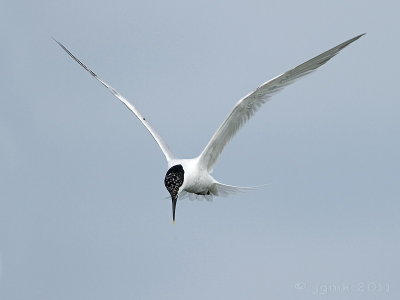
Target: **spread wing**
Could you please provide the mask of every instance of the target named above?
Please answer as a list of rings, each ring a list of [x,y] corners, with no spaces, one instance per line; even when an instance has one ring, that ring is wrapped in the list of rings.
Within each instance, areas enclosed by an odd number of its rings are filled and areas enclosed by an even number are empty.
[[[280,75],[264,83],[255,90],[240,100],[217,130],[199,157],[199,163],[209,171],[211,171],[223,149],[241,127],[254,115],[257,110],[275,94],[298,79],[312,72],[327,62],[344,48],[365,34],[361,34],[319,55]]]
[[[107,83],[100,78],[91,70],[76,57],[61,43],[54,39],[63,50],[79,64],[104,86],[117,98],[131,111],[135,114],[135,115],[142,123],[147,129],[153,137],[161,149],[165,156],[168,161],[174,158],[174,156],[171,151],[167,145],[161,137],[147,120],[143,116],[137,109],[136,107],[131,104],[128,100],[112,87]]]

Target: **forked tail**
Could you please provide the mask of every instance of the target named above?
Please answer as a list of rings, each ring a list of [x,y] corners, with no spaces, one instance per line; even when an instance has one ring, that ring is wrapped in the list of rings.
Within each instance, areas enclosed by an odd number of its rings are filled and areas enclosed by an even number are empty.
[[[262,186],[245,187],[230,185],[224,184],[217,182],[214,185],[213,190],[210,192],[214,195],[217,196],[225,197],[234,194],[251,190],[254,190]]]
[[[237,186],[224,184],[217,182],[215,182],[210,190],[210,194],[196,194],[183,191],[179,194],[179,199],[181,200],[187,198],[191,200],[201,200],[205,199],[209,201],[212,201],[214,197],[226,197],[233,194],[242,193],[251,190],[255,190],[262,187],[266,186],[267,184],[257,186],[247,187]],[[171,197],[166,197],[169,198]]]

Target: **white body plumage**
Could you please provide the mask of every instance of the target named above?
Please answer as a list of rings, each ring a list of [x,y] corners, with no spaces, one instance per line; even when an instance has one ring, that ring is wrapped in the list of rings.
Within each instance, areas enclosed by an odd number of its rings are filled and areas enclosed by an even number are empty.
[[[361,37],[363,35],[359,35],[335,47],[262,84],[254,91],[250,93],[237,102],[233,109],[217,130],[198,157],[191,159],[179,159],[175,157],[165,142],[148,121],[130,102],[112,87],[100,78],[77,58],[63,45],[59,42],[55,40],[69,55],[96,79],[104,85],[108,90],[131,110],[149,131],[161,149],[165,156],[168,164],[168,169],[164,183],[171,196],[173,211],[173,218],[175,221],[175,213],[176,201],[178,197],[182,197],[188,194],[201,195],[207,197],[227,195],[248,188],[228,185],[220,183],[211,176],[212,169],[223,149],[235,134],[255,112],[277,92],[294,82],[298,79],[312,72],[324,64],[332,58],[344,48]]]
[[[191,159],[173,159],[168,162],[168,169],[175,165],[182,165],[184,172],[184,181],[182,186],[180,187],[179,192],[180,194],[184,191],[188,193],[192,193],[200,195],[218,195],[218,190],[216,189],[216,185],[219,184],[211,175],[205,167],[199,163],[199,157]]]

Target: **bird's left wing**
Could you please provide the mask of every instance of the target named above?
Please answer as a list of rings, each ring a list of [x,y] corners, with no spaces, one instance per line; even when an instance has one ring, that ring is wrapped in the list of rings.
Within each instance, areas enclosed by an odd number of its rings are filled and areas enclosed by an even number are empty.
[[[360,38],[363,34],[355,37],[317,56],[294,68],[266,82],[260,86],[254,91],[243,98],[237,103],[231,112],[215,133],[203,151],[199,156],[199,161],[200,165],[210,171],[224,148],[239,129],[243,126],[246,121],[250,119],[261,106],[270,99],[272,95],[281,90],[292,83],[297,79],[302,77],[312,72],[327,62],[345,47]]]
[[[90,69],[84,64],[76,57],[61,43],[53,38],[56,43],[71,57],[88,72],[103,85],[130,110],[134,113],[136,117],[140,120],[150,133],[153,137],[161,149],[165,156],[168,162],[175,157],[174,156],[168,146],[157,132],[151,125],[143,116],[128,100],[112,87],[107,83],[100,78]]]

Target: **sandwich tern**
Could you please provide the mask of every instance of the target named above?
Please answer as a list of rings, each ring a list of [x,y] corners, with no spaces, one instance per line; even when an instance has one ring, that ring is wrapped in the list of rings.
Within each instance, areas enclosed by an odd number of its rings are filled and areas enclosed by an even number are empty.
[[[132,111],[147,129],[160,147],[167,161],[168,169],[164,181],[165,186],[169,193],[172,201],[172,214],[173,222],[175,222],[175,214],[177,199],[184,196],[193,194],[207,197],[228,195],[249,188],[224,184],[219,182],[211,176],[213,167],[224,148],[242,126],[254,115],[256,111],[276,93],[296,80],[314,71],[327,62],[337,54],[344,48],[358,39],[365,34],[361,34],[342,43],[280,75],[262,84],[256,89],[238,101],[227,117],[216,131],[208,143],[199,156],[191,159],[180,159],[175,157],[166,143],[149,122],[138,110],[138,109],[116,90],[99,77],[76,57],[61,43],[54,39],[61,48],[96,79],[103,85],[131,111]]]

